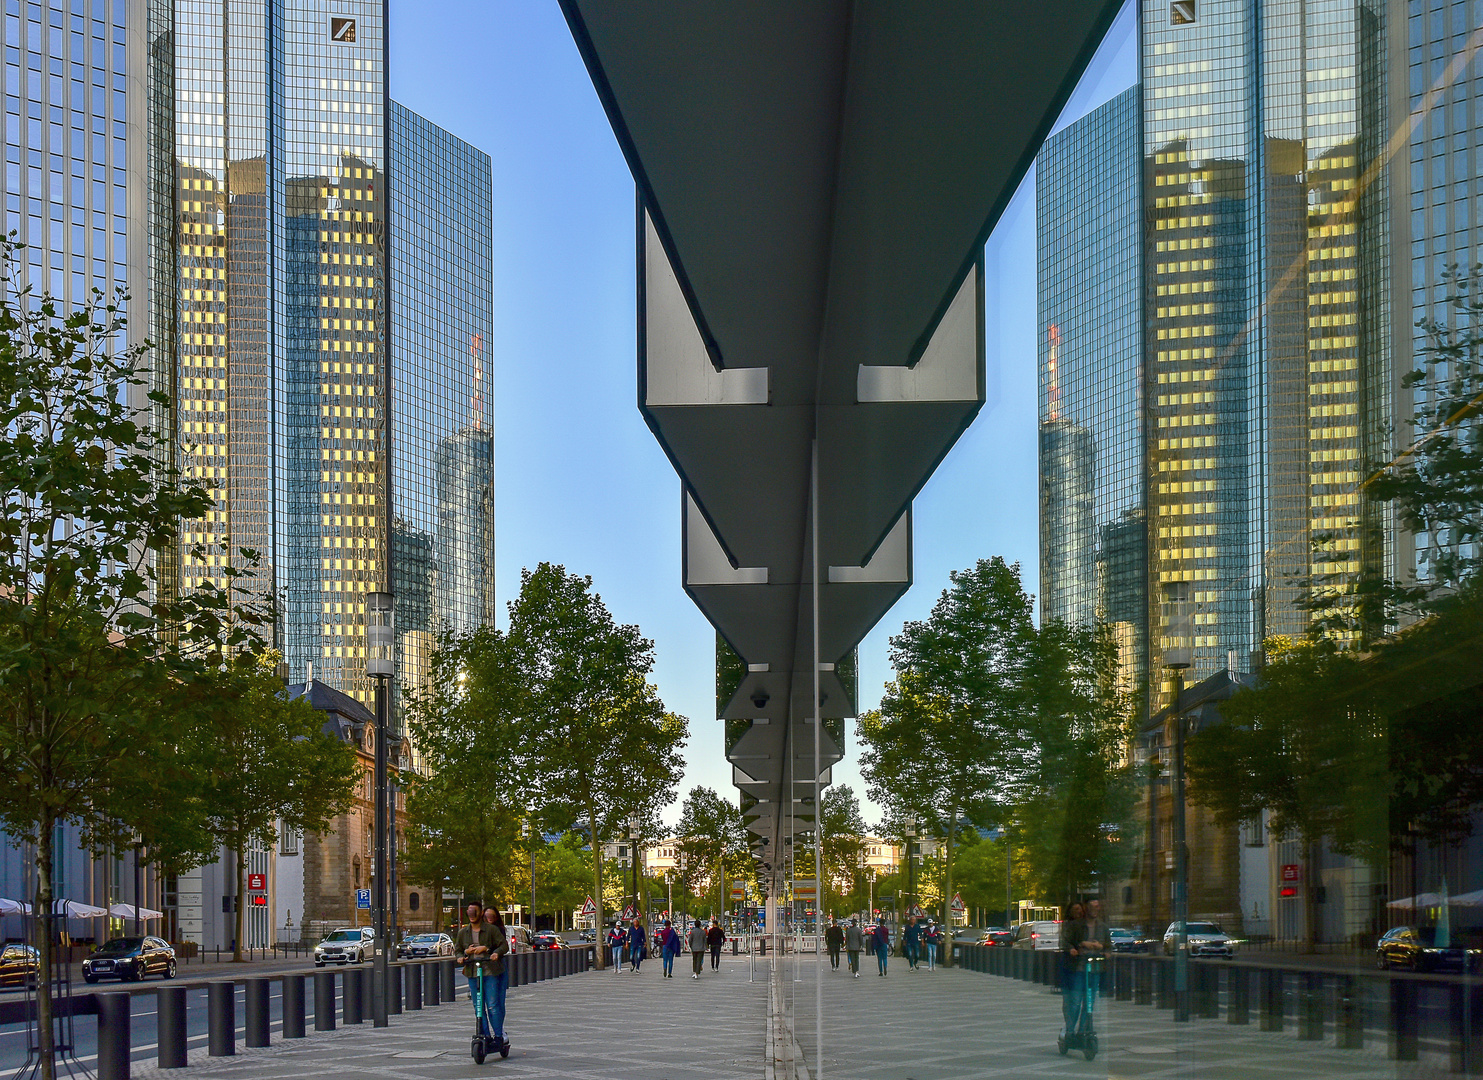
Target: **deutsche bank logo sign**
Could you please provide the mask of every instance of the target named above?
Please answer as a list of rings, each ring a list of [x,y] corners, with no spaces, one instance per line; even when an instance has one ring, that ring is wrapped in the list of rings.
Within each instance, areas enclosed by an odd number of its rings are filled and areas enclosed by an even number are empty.
[[[332,17],[330,21],[330,34],[332,41],[343,43],[356,43],[356,20],[351,18]]]

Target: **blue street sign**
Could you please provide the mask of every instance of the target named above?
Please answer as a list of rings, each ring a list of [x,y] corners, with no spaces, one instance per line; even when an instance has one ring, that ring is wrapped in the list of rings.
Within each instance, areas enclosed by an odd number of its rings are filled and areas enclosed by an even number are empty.
[[[368,910],[371,908],[371,889],[358,889],[356,892],[356,908]]]

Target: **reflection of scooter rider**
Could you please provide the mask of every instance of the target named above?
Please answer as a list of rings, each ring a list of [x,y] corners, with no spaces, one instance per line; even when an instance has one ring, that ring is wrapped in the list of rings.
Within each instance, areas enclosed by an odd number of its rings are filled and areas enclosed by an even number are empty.
[[[496,1050],[505,1052],[502,1011],[496,986],[496,977],[505,973],[504,956],[509,950],[508,939],[501,924],[481,921],[479,905],[471,903],[468,907],[469,924],[459,929],[455,944],[455,955],[463,964],[463,973],[468,978],[471,998],[482,1000],[483,1010],[479,1018],[481,1034],[494,1037]]]
[[[1089,1003],[1099,993],[1102,965],[1111,951],[1110,929],[1101,916],[1100,900],[1091,900],[1086,907],[1084,915],[1080,904],[1073,905],[1072,918],[1063,925],[1061,947],[1065,957],[1068,987],[1065,1002],[1065,1034],[1080,1036],[1092,1032],[1092,1017]]]

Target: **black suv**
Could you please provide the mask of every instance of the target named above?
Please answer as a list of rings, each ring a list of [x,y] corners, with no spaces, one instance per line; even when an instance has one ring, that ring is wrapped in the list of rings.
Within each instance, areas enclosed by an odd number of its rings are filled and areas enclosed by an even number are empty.
[[[162,939],[152,936],[114,938],[98,946],[82,964],[84,978],[87,983],[95,983],[102,978],[118,978],[122,980],[139,980],[157,973],[167,980],[176,977],[176,954],[172,946]]]

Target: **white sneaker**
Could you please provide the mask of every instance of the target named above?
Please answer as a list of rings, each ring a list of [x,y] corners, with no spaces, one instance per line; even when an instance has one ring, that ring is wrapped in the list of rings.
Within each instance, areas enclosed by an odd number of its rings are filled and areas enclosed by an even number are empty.
[[[855,978],[859,978],[859,973],[855,971],[854,976]]]
[[[692,973],[692,979],[699,979],[699,975],[697,974]]]

